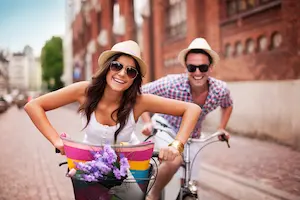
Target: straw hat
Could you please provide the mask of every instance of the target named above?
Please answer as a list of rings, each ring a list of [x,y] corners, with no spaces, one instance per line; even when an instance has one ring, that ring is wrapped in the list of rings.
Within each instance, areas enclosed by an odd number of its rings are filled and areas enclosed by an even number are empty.
[[[124,53],[129,55],[133,57],[138,63],[140,67],[141,75],[144,76],[145,76],[147,70],[147,66],[141,58],[141,51],[139,45],[135,42],[131,40],[127,40],[116,44],[109,50],[102,52],[98,59],[98,63],[99,67],[102,67],[105,62],[111,57],[116,54],[120,53]]]
[[[218,54],[214,51],[212,50],[210,46],[204,38],[195,38],[190,44],[188,48],[183,50],[179,53],[178,58],[179,62],[184,66],[186,65],[185,62],[185,57],[188,52],[193,49],[201,49],[207,52],[212,58],[212,66],[216,66],[216,65],[220,59]]]

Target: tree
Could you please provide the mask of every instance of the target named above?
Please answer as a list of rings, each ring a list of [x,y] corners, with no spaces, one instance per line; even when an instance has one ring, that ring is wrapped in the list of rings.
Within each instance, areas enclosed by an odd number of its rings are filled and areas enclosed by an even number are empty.
[[[63,87],[64,85],[62,81],[61,82],[61,77],[63,73],[63,48],[62,39],[59,37],[52,37],[51,39],[47,41],[42,49],[41,58],[42,74],[42,78],[45,83],[46,83],[49,90],[52,91],[56,90]]]

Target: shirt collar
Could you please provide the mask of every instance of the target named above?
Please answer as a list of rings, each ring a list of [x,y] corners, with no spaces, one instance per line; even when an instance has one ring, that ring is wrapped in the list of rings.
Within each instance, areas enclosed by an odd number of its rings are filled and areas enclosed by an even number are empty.
[[[189,93],[191,93],[191,88],[188,78],[188,74],[186,73],[184,74],[182,74],[182,79],[183,79],[182,83],[179,87],[179,89],[185,91]],[[214,78],[210,77],[208,77],[208,87],[209,85],[208,91],[209,93],[214,92],[215,82]]]

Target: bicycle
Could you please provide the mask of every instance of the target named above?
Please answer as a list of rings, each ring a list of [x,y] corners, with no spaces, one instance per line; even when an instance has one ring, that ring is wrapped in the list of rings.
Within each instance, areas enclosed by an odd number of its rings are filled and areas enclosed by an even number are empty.
[[[188,140],[185,146],[185,148],[183,156],[183,163],[181,166],[184,172],[184,176],[181,180],[180,187],[176,200],[198,200],[198,190],[197,181],[193,180],[191,180],[192,168],[195,160],[199,152],[206,146],[212,143],[220,141],[225,141],[227,144],[228,148],[230,148],[229,142],[224,133],[220,132],[216,132],[206,137],[201,137],[200,139],[190,138]],[[173,135],[170,128],[159,123],[161,125],[158,125],[154,126],[153,130],[151,135],[147,137],[144,141],[148,141],[151,138],[156,136],[159,132],[163,132],[167,134],[172,137],[173,137]],[[192,143],[205,143],[197,152],[194,157],[192,163],[191,160],[190,151],[190,147]],[[161,193],[161,195],[160,200],[165,200],[165,188]],[[221,140],[211,140],[218,137],[221,137]]]

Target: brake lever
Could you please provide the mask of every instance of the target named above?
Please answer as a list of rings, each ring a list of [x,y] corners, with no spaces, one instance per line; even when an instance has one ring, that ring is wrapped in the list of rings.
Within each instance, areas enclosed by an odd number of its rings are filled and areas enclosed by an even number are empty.
[[[227,144],[228,148],[230,148],[230,145],[228,140],[226,136],[224,135],[226,134],[222,134],[221,137],[221,141],[225,141]]]

